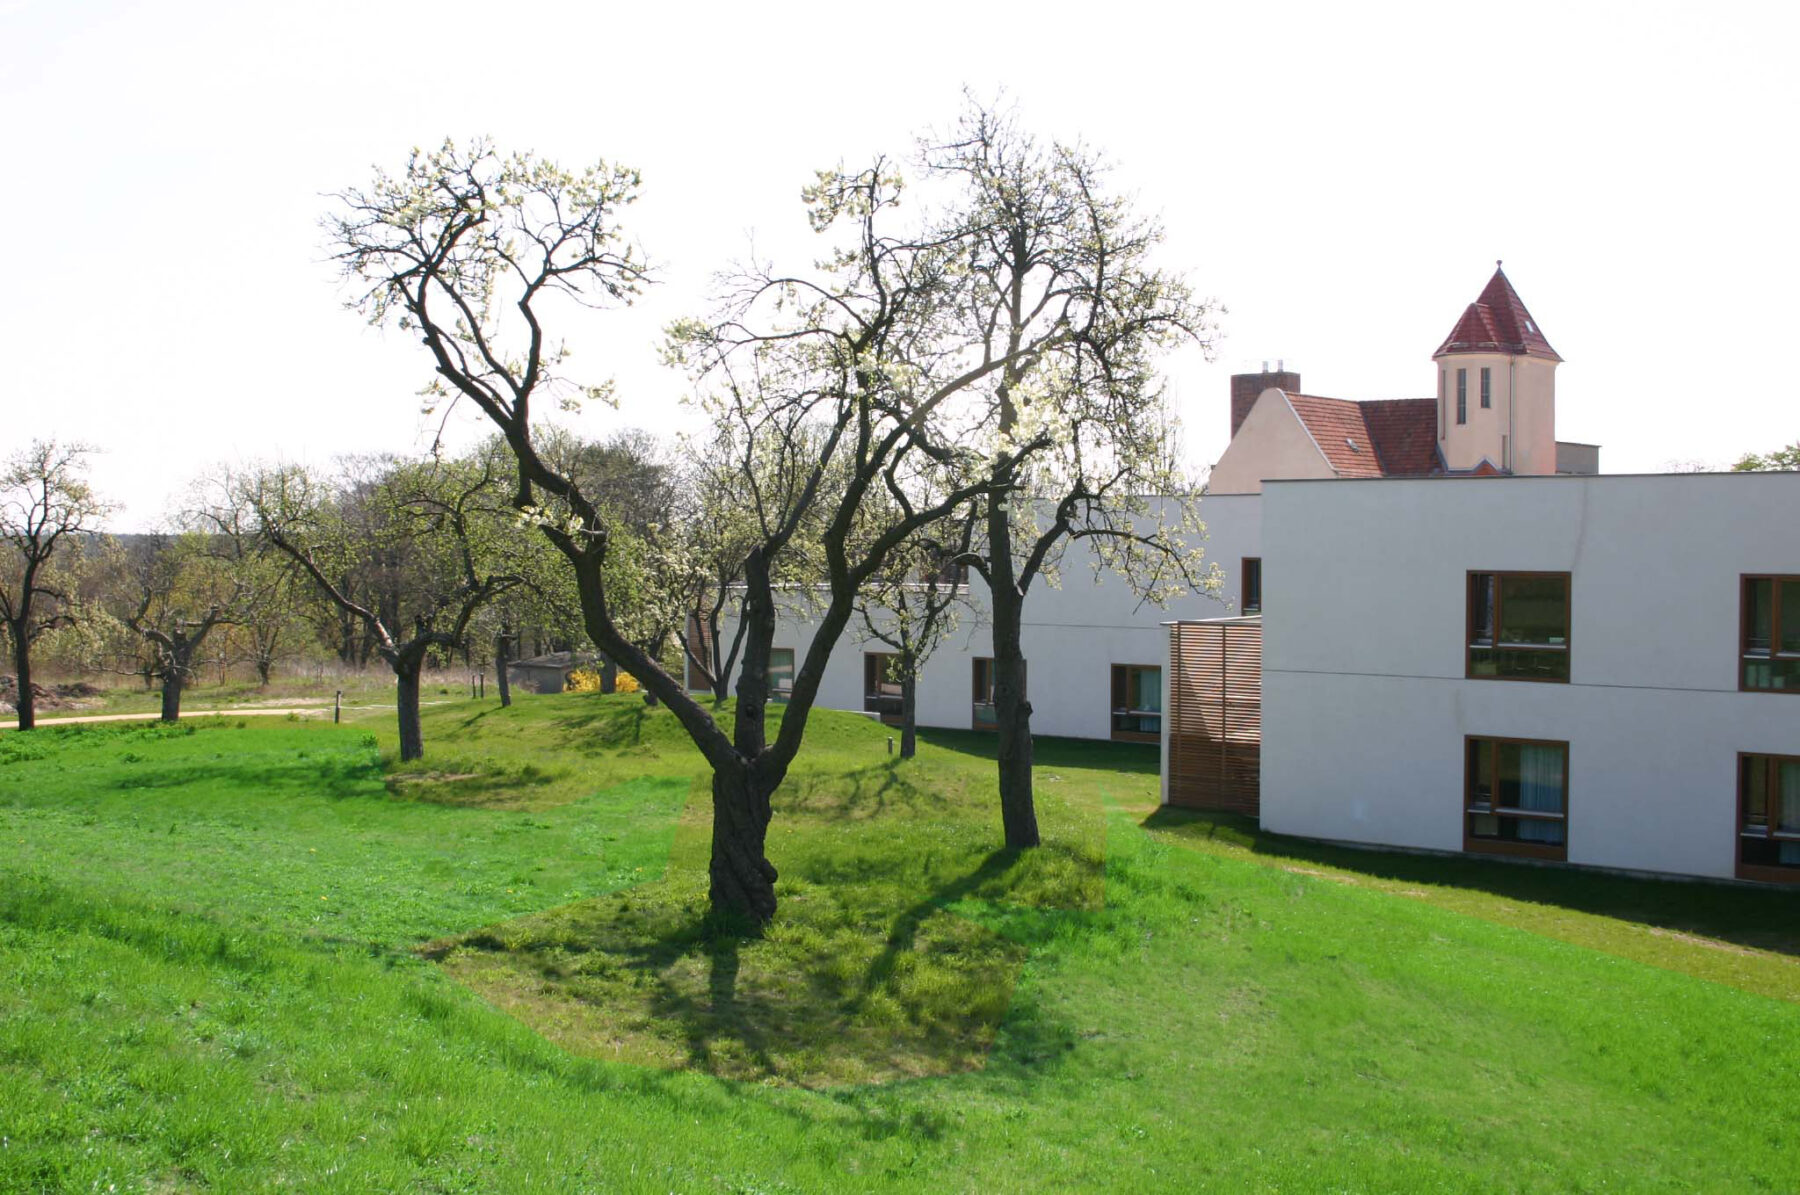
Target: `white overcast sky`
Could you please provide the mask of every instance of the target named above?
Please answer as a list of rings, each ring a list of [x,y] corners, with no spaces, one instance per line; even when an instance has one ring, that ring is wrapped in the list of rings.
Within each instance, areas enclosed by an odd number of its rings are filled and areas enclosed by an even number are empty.
[[[623,408],[584,416],[583,431],[681,425],[683,379],[656,364],[657,330],[670,318],[703,310],[708,277],[755,242],[761,255],[804,260],[810,251],[798,195],[816,167],[909,149],[913,133],[953,118],[962,88],[1007,95],[1039,135],[1084,138],[1118,163],[1118,178],[1167,224],[1166,262],[1228,308],[1214,360],[1192,353],[1169,364],[1195,465],[1210,464],[1225,444],[1228,374],[1284,357],[1311,393],[1361,399],[1432,394],[1431,353],[1500,259],[1559,353],[1559,438],[1602,443],[1606,471],[1657,471],[1674,461],[1724,462],[1800,438],[1795,332],[1800,326],[1800,222],[1796,222],[1800,5],[1711,3],[1301,4],[706,4],[220,3],[0,0],[0,121],[8,141],[0,221],[9,234],[0,302],[0,451],[48,435],[93,443],[95,480],[124,506],[122,529],[153,522],[192,473],[214,461],[421,448],[427,431],[413,394],[427,375],[421,349],[344,311],[317,224],[329,192],[400,164],[408,147],[477,133],[572,164],[603,158],[640,168],[645,187],[629,219],[665,280],[637,310],[592,316],[569,372],[620,380]]]

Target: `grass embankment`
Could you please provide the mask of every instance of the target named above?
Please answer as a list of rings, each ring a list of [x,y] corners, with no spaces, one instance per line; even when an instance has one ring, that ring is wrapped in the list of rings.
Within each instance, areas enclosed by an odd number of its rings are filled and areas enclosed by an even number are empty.
[[[1708,890],[1579,876],[1558,893],[1459,886],[1455,861],[1315,858],[1301,848],[1153,817],[1155,752],[1104,745],[1039,745],[1047,851],[999,855],[991,764],[977,735],[939,735],[906,764],[885,757],[885,730],[849,716],[819,714],[797,773],[781,794],[769,852],[782,871],[782,915],[761,941],[709,935],[701,918],[707,795],[692,753],[666,716],[627,698],[570,697],[429,710],[424,765],[391,773],[363,727],[214,722],[200,728],[98,727],[0,739],[0,1189],[498,1190],[1139,1189],[1795,1189],[1800,1158],[1785,1110],[1800,1102],[1800,967],[1778,938],[1758,938],[1768,965],[1746,979],[1699,964],[1730,952],[1670,936],[1675,952],[1640,963],[1590,920],[1644,932],[1628,911]],[[1741,944],[1796,915],[1795,893],[1744,892],[1679,932]]]

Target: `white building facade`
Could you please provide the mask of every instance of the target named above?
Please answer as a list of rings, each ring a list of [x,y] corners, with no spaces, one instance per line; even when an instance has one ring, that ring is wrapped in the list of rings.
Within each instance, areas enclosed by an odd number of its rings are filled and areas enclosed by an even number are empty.
[[[1800,881],[1800,473],[1273,482],[1263,488],[1265,590],[1260,821],[1267,829],[1308,837],[1433,850],[1511,854],[1607,867],[1717,878]]]
[[[1163,608],[1144,603],[1121,577],[1095,571],[1082,543],[1071,544],[1059,566],[1055,585],[1040,577],[1026,598],[1021,636],[1034,735],[1157,742],[1166,636],[1161,625],[1172,618],[1209,618],[1238,612],[1245,606],[1246,560],[1253,575],[1260,555],[1260,499],[1254,494],[1204,498],[1201,508],[1208,527],[1202,566],[1217,565],[1222,584],[1216,594],[1190,593]],[[972,574],[956,628],[921,667],[915,696],[918,726],[957,729],[991,729],[991,712],[983,708],[984,665],[993,657],[987,596],[980,576]],[[897,687],[883,684],[868,658],[888,655],[894,648],[869,638],[860,617],[854,618],[832,652],[817,698],[822,707],[882,714],[896,709]],[[783,602],[774,645],[777,672],[788,675],[809,650],[817,625],[800,602]],[[1127,705],[1115,705],[1115,670],[1126,685]],[[1255,580],[1249,592],[1254,606]]]

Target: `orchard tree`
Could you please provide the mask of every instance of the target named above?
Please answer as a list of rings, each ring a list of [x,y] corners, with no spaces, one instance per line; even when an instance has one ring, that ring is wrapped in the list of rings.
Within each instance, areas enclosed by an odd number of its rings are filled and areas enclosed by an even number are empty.
[[[891,648],[895,678],[901,689],[901,722],[900,757],[909,759],[916,754],[917,684],[923,665],[960,622],[960,615],[968,605],[967,564],[976,523],[972,507],[968,514],[924,530],[895,552],[864,588],[857,601],[862,640]]]
[[[86,545],[82,542],[99,534],[101,522],[111,508],[97,497],[85,477],[88,447],[38,440],[6,461],[0,474],[0,542],[6,555],[0,561],[0,614],[14,662],[18,727],[23,731],[35,727],[35,701],[31,671],[31,648],[42,636],[75,623],[79,610],[73,562]]]
[[[969,500],[984,482],[978,479],[931,507],[914,504],[910,490],[921,427],[936,407],[1012,361],[943,357],[928,332],[959,286],[958,248],[912,229],[893,236],[899,182],[885,161],[860,171],[825,171],[805,193],[813,227],[835,239],[823,267],[801,276],[754,265],[737,275],[714,319],[683,322],[671,330],[671,356],[692,368],[716,419],[741,428],[771,470],[751,478],[753,532],[743,560],[743,644],[733,724],[725,729],[620,623],[607,565],[616,540],[612,524],[571,470],[558,468],[540,448],[532,422],[541,405],[608,396],[606,386],[575,384],[556,373],[566,354],[545,333],[545,320],[574,306],[628,302],[647,278],[640,258],[619,233],[616,214],[636,196],[636,173],[603,165],[572,173],[529,155],[502,156],[481,142],[412,155],[400,176],[378,175],[370,188],[345,191],[327,226],[359,308],[375,323],[392,323],[420,337],[436,374],[432,393],[472,403],[498,427],[517,463],[516,501],[573,569],[589,637],[677,716],[714,771],[710,900],[717,913],[760,925],[775,914],[775,869],[764,853],[773,795],[798,751],[829,655],[852,616],[857,593],[899,543]],[[776,613],[773,580],[805,530],[816,525],[828,599],[772,741],[765,720]],[[896,519],[882,530],[855,526],[863,499],[878,491],[893,496]]]
[[[127,552],[125,603],[118,613],[119,621],[148,648],[150,666],[161,685],[161,721],[178,722],[183,691],[193,679],[200,651],[214,631],[234,623],[251,601],[250,578],[241,571],[229,547],[199,531],[160,533],[136,541]]]
[[[501,510],[505,489],[486,459],[469,460],[395,462],[373,488],[359,491],[357,518],[346,519],[344,497],[320,479],[294,467],[267,469],[242,480],[237,491],[265,541],[291,558],[333,604],[359,621],[374,641],[376,651],[394,672],[401,760],[423,758],[419,679],[432,650],[450,651],[462,645],[471,620],[484,605],[520,585],[511,512]],[[403,599],[391,612],[371,607],[346,594],[334,580],[357,563],[379,558],[397,579]]]
[[[999,783],[1005,843],[1026,848],[1039,842],[1032,788],[1031,714],[1021,636],[1025,603],[1034,585],[1052,575],[1067,544],[1085,540],[1095,569],[1117,575],[1157,605],[1187,589],[1215,589],[1219,582],[1199,564],[1198,484],[1182,474],[1172,414],[1157,369],[1161,355],[1182,343],[1211,347],[1212,312],[1181,279],[1154,264],[1161,228],[1108,188],[1107,172],[1094,154],[1079,145],[1037,142],[1010,118],[971,101],[951,135],[924,144],[924,168],[957,191],[942,235],[961,245],[970,282],[947,338],[1004,364],[938,418],[931,432],[942,449],[955,452],[966,475],[984,479],[978,544],[965,558],[987,586],[992,624]]]

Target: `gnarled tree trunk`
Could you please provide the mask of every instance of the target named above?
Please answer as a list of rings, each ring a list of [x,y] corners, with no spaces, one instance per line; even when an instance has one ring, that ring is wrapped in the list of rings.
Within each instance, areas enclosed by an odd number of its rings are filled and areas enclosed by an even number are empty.
[[[1036,847],[1040,841],[1034,803],[1032,745],[1030,722],[1032,708],[1026,697],[1026,667],[1021,645],[1022,595],[1017,584],[1012,556],[1010,524],[1003,502],[992,502],[989,515],[989,554],[999,788],[1005,845],[1010,848]]]
[[[29,646],[27,638],[22,632],[22,626],[9,627],[9,636],[12,641],[17,686],[15,698],[18,730],[29,730],[35,727],[35,699],[32,685]]]
[[[407,652],[398,657],[391,663],[397,679],[396,704],[401,761],[421,760],[423,754],[422,731],[420,720],[420,675],[423,663],[423,653]]]
[[[774,885],[779,873],[765,856],[766,835],[772,812],[771,796],[776,785],[759,776],[755,768],[716,769],[713,778],[713,823],[709,897],[713,909],[739,916],[757,927],[773,919],[777,906]]]
[[[503,627],[495,642],[495,662],[497,683],[501,707],[510,707],[511,697],[508,669],[507,632]]]
[[[902,656],[902,720],[900,750],[900,758],[912,758],[916,751],[916,708],[917,664],[910,656]]]
[[[165,668],[162,675],[161,704],[160,720],[167,723],[179,721],[181,697],[184,685],[183,669],[178,663]]]

